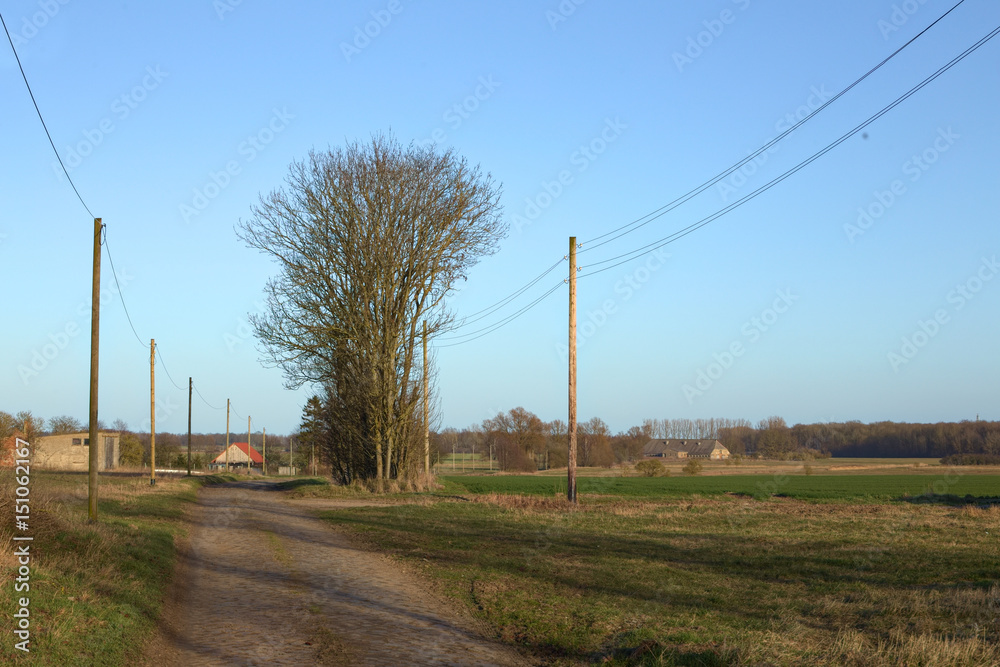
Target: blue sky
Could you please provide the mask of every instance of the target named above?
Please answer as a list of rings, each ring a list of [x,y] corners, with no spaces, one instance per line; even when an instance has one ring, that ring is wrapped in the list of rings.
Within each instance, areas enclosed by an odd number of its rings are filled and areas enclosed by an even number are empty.
[[[510,236],[459,285],[448,306],[461,317],[506,297],[564,256],[571,234],[583,243],[578,263],[584,267],[645,245],[716,212],[814,154],[901,95],[1000,25],[1000,5],[969,0],[852,91],[783,140],[763,160],[633,233],[593,250],[589,241],[664,205],[732,165],[862,75],[954,5],[930,0],[819,3],[716,0],[696,3],[565,1],[500,3],[184,1],[163,5],[37,0],[4,2],[3,13],[52,136],[89,208],[102,220],[137,337],[155,338],[177,390],[158,365],[158,430],[185,431],[187,376],[216,409],[233,400],[235,432],[253,415],[254,431],[289,432],[297,426],[307,390],[284,390],[280,370],[263,368],[244,319],[256,309],[274,264],[240,244],[233,231],[259,195],[280,186],[291,162],[308,153],[391,130],[401,142],[434,140],[453,148],[501,182]],[[784,416],[789,422],[998,419],[1000,288],[999,170],[1000,40],[992,40],[921,91],[811,165],[749,202],[661,251],[579,280],[579,412],[583,419],[598,415],[618,431],[647,418]],[[0,409],[87,418],[92,219],[61,175],[7,44],[0,51],[0,94],[5,128],[0,135],[0,258],[5,266]],[[538,306],[491,335],[451,347],[435,346],[440,424],[461,427],[521,404],[545,419],[566,419],[566,286]],[[124,317],[106,254],[103,274],[101,419],[122,418],[138,429],[149,422],[149,358]],[[506,309],[457,333],[473,331],[525,305],[566,276],[565,262]],[[221,431],[226,415],[194,397],[194,431]]]

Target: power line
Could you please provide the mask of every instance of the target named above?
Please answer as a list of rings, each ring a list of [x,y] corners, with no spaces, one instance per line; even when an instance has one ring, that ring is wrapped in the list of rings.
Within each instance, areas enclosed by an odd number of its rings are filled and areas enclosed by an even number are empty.
[[[960,6],[966,0],[960,0],[954,6],[863,75],[796,123],[743,159],[704,183],[669,203],[627,224],[584,242],[580,254],[614,241],[641,228],[670,211],[675,209],[719,182],[769,149],[828,107],[865,80]],[[616,235],[592,246],[588,244],[614,234]]]
[[[131,320],[129,312],[125,303],[121,287],[117,275],[110,249],[107,240],[107,234],[106,225],[103,226],[102,244],[105,248],[110,262],[118,294],[130,327],[137,341],[145,348],[149,348],[138,335],[134,326]]]
[[[161,365],[171,383],[180,391],[183,391],[183,388],[176,383],[171,376],[166,366],[160,351],[160,347],[159,344],[156,348],[156,352],[160,359]]]
[[[955,5],[857,79],[789,128],[732,166],[667,204],[631,222],[589,240],[582,244],[581,254],[609,243],[635,231],[675,209],[719,182],[775,145],[860,84],[963,4],[966,0],[960,0]],[[502,300],[463,319],[462,323],[448,329],[446,334],[483,319],[508,304],[529,289],[566,259],[564,256],[561,260],[521,288]],[[692,232],[723,214],[741,205],[795,172],[791,171],[771,183],[714,215],[671,236],[676,236],[662,245],[669,243]],[[581,278],[609,269],[632,260],[635,254],[650,247],[646,247],[589,265],[595,266],[630,255],[627,259],[600,270],[582,274]],[[440,340],[459,338],[485,331],[482,335],[486,335],[516,318],[516,312],[514,318],[499,321],[498,326],[492,325],[483,329],[454,337],[436,337]],[[815,159],[839,144],[835,144],[815,155]],[[464,342],[474,340],[481,336],[476,336]],[[588,245],[601,239],[607,240]],[[447,347],[452,345],[441,345],[435,347]],[[807,162],[795,169],[806,166]]]
[[[594,266],[611,262],[616,262],[604,268],[582,274],[581,278],[597,274],[633,260],[641,254],[660,248],[681,238],[706,225],[758,196],[818,159],[883,116],[956,65],[997,35],[1000,31],[998,27],[910,90],[826,147],[751,193],[711,215],[704,218],[674,233],[633,250],[589,265]]]
[[[503,327],[518,318],[543,301],[565,283],[565,281],[560,281],[539,297],[513,314],[495,324],[480,330],[457,336],[452,338],[460,338],[464,336],[474,336],[463,341],[442,345],[435,345],[435,348],[442,348],[451,347],[467,343],[487,335]]]
[[[447,329],[445,333],[449,333],[481,320],[500,309],[511,301],[522,294],[536,284],[543,278],[550,273],[564,261],[566,261],[565,255],[543,272],[526,284],[511,294],[500,301],[488,307],[463,318],[461,323]]]
[[[205,399],[201,394],[196,385],[192,383],[192,387],[202,401],[210,408],[216,410],[221,410],[225,408],[214,406]]]
[[[61,167],[75,193],[91,218],[96,218],[82,197],[66,168],[56,147],[39,108],[27,79],[26,75],[2,15],[0,15],[0,24],[2,24],[6,35],[10,44],[23,79],[47,137]]]

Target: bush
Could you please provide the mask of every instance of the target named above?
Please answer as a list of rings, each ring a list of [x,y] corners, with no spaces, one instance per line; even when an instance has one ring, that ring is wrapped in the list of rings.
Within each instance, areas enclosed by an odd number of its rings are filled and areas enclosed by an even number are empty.
[[[940,461],[942,465],[956,465],[960,466],[971,465],[1000,465],[1000,455],[988,454],[956,454],[942,458]]]
[[[123,433],[120,438],[119,443],[119,465],[126,467],[137,467],[143,464],[143,448],[137,436],[131,433]]]
[[[687,475],[692,476],[697,475],[701,473],[703,469],[703,465],[700,460],[695,459],[691,459],[683,466],[683,472]]]
[[[654,459],[647,459],[639,462],[634,466],[637,472],[647,477],[655,477],[664,475],[665,468],[661,461]]]

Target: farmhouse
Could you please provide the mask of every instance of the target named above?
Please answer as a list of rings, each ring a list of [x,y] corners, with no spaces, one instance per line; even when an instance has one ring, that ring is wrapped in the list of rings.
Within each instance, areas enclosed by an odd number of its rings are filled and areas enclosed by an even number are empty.
[[[73,471],[87,471],[89,467],[90,443],[89,432],[59,434],[39,437],[32,448],[32,466],[42,469]],[[98,470],[103,471],[112,470],[118,466],[120,433],[115,432],[99,431],[97,440],[98,454]]]
[[[717,440],[711,439],[657,439],[648,441],[643,450],[643,456],[647,458],[673,458],[677,459],[698,458],[714,460],[724,460],[730,458],[730,451]]]
[[[228,450],[228,461],[230,467],[238,467],[242,468],[251,465],[263,464],[263,458],[259,451],[244,442],[231,443]],[[226,466],[227,452],[224,451],[212,461],[211,466],[217,468]]]

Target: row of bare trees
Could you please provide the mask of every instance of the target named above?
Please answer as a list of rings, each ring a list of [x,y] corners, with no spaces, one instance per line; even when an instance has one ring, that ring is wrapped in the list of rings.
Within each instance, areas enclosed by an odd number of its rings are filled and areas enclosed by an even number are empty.
[[[463,430],[448,428],[433,434],[431,438],[435,456],[439,459],[454,452],[465,454],[480,454],[496,461],[499,470],[524,471],[563,467],[567,464],[568,431],[566,423],[560,420],[544,422],[535,414],[521,407],[516,407]],[[613,435],[608,426],[602,419],[595,417],[578,425],[578,464],[587,467],[609,467],[616,463],[639,460],[643,446],[648,440],[639,427],[633,427],[628,433]]]
[[[772,416],[753,423],[744,419],[647,419],[623,432],[612,434],[604,421],[596,417],[578,425],[578,461],[581,466],[609,466],[641,460],[643,447],[651,439],[671,438],[688,439],[718,439],[735,456],[749,456],[770,459],[805,459],[835,456],[878,457],[942,457],[952,455],[1000,455],[1000,422],[968,421],[957,423],[920,424],[885,422],[870,424],[858,422],[789,425],[781,416]],[[435,453],[442,457],[452,452],[468,454],[479,452],[495,460],[500,470],[523,471],[564,467],[567,460],[567,441],[566,424],[560,420],[546,422],[521,406],[462,430],[449,428],[432,435]]]

